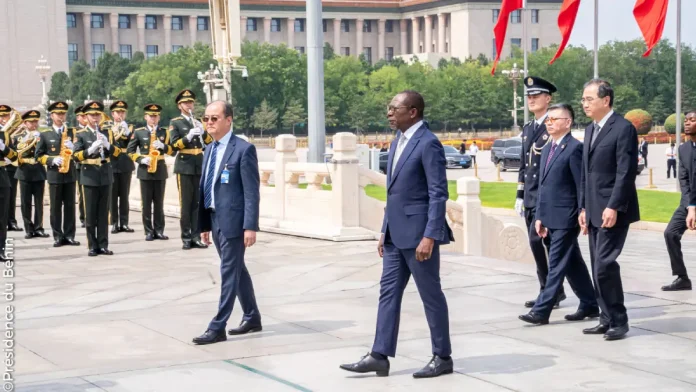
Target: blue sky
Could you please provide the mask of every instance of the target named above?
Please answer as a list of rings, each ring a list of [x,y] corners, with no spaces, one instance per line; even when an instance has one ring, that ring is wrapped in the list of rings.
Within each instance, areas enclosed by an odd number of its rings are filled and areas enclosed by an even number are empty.
[[[642,37],[632,12],[636,0],[599,0],[599,45],[614,40],[629,40]],[[576,46],[585,45],[588,49],[593,47],[594,0],[581,0],[580,8],[569,44]],[[682,42],[696,48],[696,24],[691,19],[696,13],[696,0],[682,0]],[[663,39],[669,39],[673,44],[676,40],[676,0],[670,0],[665,27],[663,34]]]

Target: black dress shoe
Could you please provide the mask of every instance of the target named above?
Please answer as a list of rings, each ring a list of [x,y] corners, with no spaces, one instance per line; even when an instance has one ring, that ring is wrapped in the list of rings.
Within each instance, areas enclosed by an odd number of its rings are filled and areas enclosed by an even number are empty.
[[[170,238],[162,233],[155,233],[154,238],[160,240],[167,240]]]
[[[71,238],[65,238],[67,239],[63,239],[63,244],[66,245],[75,246],[79,246],[80,244],[80,242],[75,240]]]
[[[567,299],[566,293],[562,292],[558,295],[558,297],[554,306],[554,308],[556,308],[560,307],[560,302],[566,299]]]
[[[86,227],[85,222],[81,222],[81,228],[85,228]]]
[[[49,237],[49,235],[45,233],[43,229],[39,229],[34,232],[34,236],[37,237],[45,238]]]
[[[591,328],[583,329],[583,334],[604,334],[609,330],[609,326],[601,323],[596,326]]]
[[[34,237],[35,235],[34,233],[30,232],[25,234],[25,239],[30,239]]]
[[[59,240],[55,240],[53,244],[53,247],[60,247],[64,245],[64,244],[62,239],[57,239]]]
[[[187,250],[191,249],[191,242],[183,242],[183,244],[182,249]]]
[[[437,377],[444,374],[449,374],[453,373],[453,360],[450,358],[446,360],[436,355],[434,355],[428,364],[424,368],[413,374],[413,378],[428,378]]]
[[[569,314],[564,316],[565,319],[569,321],[581,321],[587,318],[596,318],[600,316],[599,308],[591,308],[589,309],[578,309],[575,313]]]
[[[604,339],[608,341],[621,339],[628,333],[629,329],[628,323],[622,324],[624,325],[609,328],[604,335]]]
[[[672,283],[661,288],[662,291],[677,291],[692,290],[692,283],[688,277],[677,277]]]
[[[192,241],[191,246],[193,248],[199,248],[203,249],[208,248],[208,245],[200,241],[196,240],[197,241]]]
[[[537,313],[531,311],[527,314],[526,314],[518,316],[519,319],[528,323],[538,325],[544,325],[549,323],[549,319],[544,317]]]
[[[124,226],[121,226],[120,231],[124,232],[133,233],[135,230],[126,225],[122,225]]]
[[[113,225],[111,231],[112,234],[116,234],[120,232],[119,226],[117,225]]]
[[[8,231],[23,231],[23,228],[17,226],[17,224],[12,223],[8,225]]]
[[[99,254],[108,255],[113,255],[113,252],[106,248],[102,248],[98,249],[98,251]]]
[[[90,251],[89,249],[88,256],[93,257],[98,255],[99,254],[97,250],[95,249],[91,249]]]
[[[153,241],[154,239],[154,238],[153,234],[147,234],[145,238],[145,241]]]
[[[350,364],[344,364],[340,365],[341,369],[357,373],[363,373],[376,372],[377,377],[385,377],[389,375],[390,365],[388,359],[378,359],[371,356],[369,352],[366,355],[362,357],[360,361]]]
[[[239,327],[228,330],[228,335],[240,335],[245,334],[251,332],[257,332],[262,331],[262,325],[259,323],[253,323],[246,321],[242,321],[239,326]]]
[[[8,256],[6,253],[2,252],[0,252],[0,262],[4,262],[13,260],[13,257]]]
[[[207,330],[203,335],[193,338],[193,343],[198,345],[202,345],[215,343],[225,341],[227,340],[225,333],[222,331],[217,332],[212,330]]]

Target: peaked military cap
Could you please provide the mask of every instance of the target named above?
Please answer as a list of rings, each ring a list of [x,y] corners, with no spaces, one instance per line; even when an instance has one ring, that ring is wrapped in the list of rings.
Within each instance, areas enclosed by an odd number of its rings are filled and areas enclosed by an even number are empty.
[[[76,107],[74,110],[74,114],[77,115],[84,115],[84,106],[81,105],[81,106]]]
[[[104,109],[104,105],[101,102],[97,101],[93,101],[89,102],[83,106],[84,114],[99,114],[103,113]]]
[[[542,93],[551,94],[557,91],[556,87],[551,83],[539,77],[530,76],[524,79],[524,83],[526,88],[526,95],[537,95]]]
[[[11,113],[12,109],[9,105],[0,104],[0,115],[5,115]]]
[[[148,104],[143,108],[144,110],[144,114],[149,115],[160,115],[160,114],[162,110],[162,106],[155,104]]]
[[[61,114],[66,113],[68,109],[68,104],[65,102],[61,101],[57,101],[48,106],[47,111],[48,113],[52,113]]]
[[[25,121],[38,121],[40,118],[40,112],[37,110],[31,110],[24,112],[22,115],[22,120]]]
[[[126,102],[122,100],[118,100],[111,104],[110,106],[110,110],[113,111],[126,111],[128,108],[128,106]]]
[[[176,96],[175,101],[178,104],[184,102],[194,101],[196,100],[196,96],[194,92],[192,90],[188,89],[184,89]]]

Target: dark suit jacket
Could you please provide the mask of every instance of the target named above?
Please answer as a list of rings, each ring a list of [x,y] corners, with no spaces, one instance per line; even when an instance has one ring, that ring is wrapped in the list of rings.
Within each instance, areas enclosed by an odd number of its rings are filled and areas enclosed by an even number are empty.
[[[546,164],[551,148],[551,142],[543,148],[541,157],[540,176],[535,215],[535,220],[541,220],[543,226],[552,229],[573,229],[579,225],[578,220],[580,189],[582,165],[582,158],[583,144],[568,133],[561,141],[557,147],[547,168]]]
[[[586,221],[596,227],[601,227],[602,221],[602,214],[605,208],[617,209],[617,219],[616,226],[627,226],[631,223],[640,220],[639,208],[635,182],[637,173],[638,155],[637,133],[635,127],[621,116],[615,113],[606,122],[592,147],[591,143],[593,127],[591,123],[585,130],[583,157],[581,209],[586,209]]]
[[[538,181],[541,156],[536,154],[532,151],[532,147],[542,148],[550,139],[544,122],[537,128],[536,132],[533,132],[533,121],[523,126],[521,157],[520,168],[518,176],[518,183],[524,184],[524,190],[517,193],[517,198],[523,198],[525,208],[530,209],[535,208],[537,199]]]
[[[696,155],[691,141],[687,140],[686,142],[679,146],[678,150],[679,162],[678,176],[679,178],[681,194],[680,206],[686,208],[690,205],[696,205],[696,180],[694,171]]]
[[[648,153],[648,145],[647,141],[645,141],[640,144],[640,152],[643,157],[647,157]]]
[[[438,244],[447,244],[454,239],[446,220],[446,203],[448,199],[448,185],[446,175],[446,160],[442,144],[424,123],[413,135],[404,148],[392,175],[392,164],[401,132],[398,133],[389,150],[387,169],[387,200],[382,229],[382,233],[389,237],[396,247],[402,249],[416,249],[423,237],[433,238]]]
[[[245,230],[259,231],[260,175],[259,177],[258,161],[255,146],[239,138],[232,134],[225,151],[217,151],[216,154],[224,154],[214,179],[214,206],[217,215],[224,218],[217,220],[223,235],[227,238],[240,238]],[[204,190],[209,157],[213,148],[212,143],[205,151],[203,162],[203,169],[199,189],[199,199],[201,204],[199,210],[199,223],[201,232],[210,232],[212,228],[211,213],[204,208],[205,195]],[[229,182],[224,184],[221,181],[221,174],[225,167],[229,172]]]
[[[67,173],[60,173],[58,170],[59,168],[53,164],[53,159],[59,156],[63,145],[61,138],[52,127],[42,132],[35,152],[35,157],[39,163],[47,166],[47,179],[49,184],[75,183],[77,179],[77,171],[73,160],[69,158],[69,163],[70,167]],[[67,139],[74,143],[76,140],[76,134],[77,130],[75,128],[65,127],[64,131]]]

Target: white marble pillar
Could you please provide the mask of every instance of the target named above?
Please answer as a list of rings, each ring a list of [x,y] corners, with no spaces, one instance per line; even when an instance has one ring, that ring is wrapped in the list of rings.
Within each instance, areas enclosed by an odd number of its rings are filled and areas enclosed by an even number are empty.
[[[263,21],[264,37],[264,42],[269,43],[270,43],[271,23],[271,18],[269,17],[265,17]]]
[[[337,18],[333,20],[334,36],[334,50],[335,54],[339,55],[341,49],[340,45],[341,41],[340,42],[341,28],[341,19]]]
[[[424,43],[424,53],[428,53],[432,52],[432,16],[427,14],[424,18],[425,23],[424,28],[425,32]]]
[[[381,60],[385,58],[385,28],[386,20],[384,19],[379,19],[378,22],[378,54],[377,59]]]
[[[137,50],[146,54],[145,39],[145,14],[138,14],[136,18],[138,41],[138,46]]]
[[[289,48],[293,48],[295,47],[294,40],[295,31],[294,30],[295,18],[291,17],[287,19],[287,28],[288,42],[287,44]]]
[[[407,28],[408,30],[408,24],[406,19],[402,19],[401,21],[400,19],[400,53],[403,55],[408,54],[408,42],[407,38],[408,34]]]
[[[190,45],[193,46],[197,41],[197,16],[193,15],[189,16],[189,23],[188,25],[190,37]]]
[[[172,49],[171,38],[171,22],[172,16],[170,15],[164,15],[163,18],[163,24],[165,36],[165,41],[164,45],[165,47],[163,53],[170,53]]]
[[[248,18],[244,16],[242,16],[241,19],[240,33],[240,37],[242,41],[244,40],[246,36],[247,24]]]
[[[112,52],[117,54],[120,52],[119,41],[118,27],[119,17],[119,13],[111,13],[110,16],[111,41],[112,45]]]
[[[445,37],[446,19],[446,15],[439,12],[438,17],[438,30],[437,49],[438,53],[445,53]]]
[[[82,14],[83,21],[84,41],[84,60],[89,64],[91,64],[92,56],[91,27],[91,13],[86,12]]]
[[[412,52],[413,54],[420,53],[419,45],[420,43],[419,34],[420,36],[419,29],[419,18],[417,17],[413,17],[412,20]]]
[[[355,56],[358,57],[363,53],[363,31],[364,19],[360,18],[361,19],[356,19],[356,49]]]

